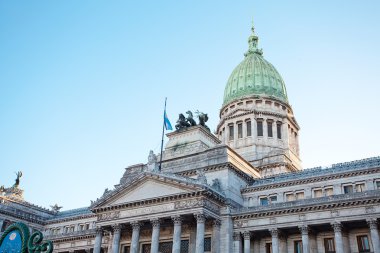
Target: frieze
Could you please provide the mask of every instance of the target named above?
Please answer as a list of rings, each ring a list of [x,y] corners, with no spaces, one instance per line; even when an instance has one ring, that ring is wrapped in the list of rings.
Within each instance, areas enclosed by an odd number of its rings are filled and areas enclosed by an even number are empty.
[[[215,204],[207,200],[203,199],[191,199],[187,200],[184,200],[175,202],[175,204],[174,208],[177,209],[185,209],[198,207],[202,207],[206,208],[215,213],[219,213],[220,210],[219,209],[218,205]]]
[[[100,221],[107,221],[116,219],[120,217],[120,211],[113,211],[115,212],[110,212],[99,214],[97,216],[97,220]]]
[[[149,214],[165,212],[174,210],[175,206],[174,208],[173,203],[168,204],[159,206],[154,206],[142,208],[127,210],[123,210],[121,213],[121,217],[127,217],[140,216]]]

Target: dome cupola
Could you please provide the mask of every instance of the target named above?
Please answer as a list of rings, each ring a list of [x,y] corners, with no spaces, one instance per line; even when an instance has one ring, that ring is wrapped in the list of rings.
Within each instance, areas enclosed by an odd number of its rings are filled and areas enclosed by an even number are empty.
[[[244,54],[245,56],[244,60],[235,68],[229,78],[225,88],[223,106],[235,100],[247,97],[258,96],[268,97],[277,99],[283,102],[288,103],[286,88],[283,79],[273,65],[263,58],[263,54],[262,49],[258,49],[258,37],[255,33],[254,25],[251,26],[252,33],[248,40],[249,46],[248,51]]]

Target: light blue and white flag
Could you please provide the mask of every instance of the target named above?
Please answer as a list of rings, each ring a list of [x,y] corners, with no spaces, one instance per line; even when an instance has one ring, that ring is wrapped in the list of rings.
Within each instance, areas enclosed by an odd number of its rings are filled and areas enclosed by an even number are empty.
[[[164,111],[164,125],[166,130],[173,130],[172,126],[167,116],[166,111]]]

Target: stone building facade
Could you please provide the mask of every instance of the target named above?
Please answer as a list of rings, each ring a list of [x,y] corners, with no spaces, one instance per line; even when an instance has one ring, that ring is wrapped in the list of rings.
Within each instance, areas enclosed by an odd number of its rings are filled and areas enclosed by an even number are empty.
[[[263,58],[262,50],[258,49],[258,39],[252,27],[252,35],[248,38],[249,48],[244,59],[231,74],[226,86],[224,100],[220,113],[220,120],[215,135],[202,126],[198,125],[171,132],[163,154],[161,171],[158,165],[159,155],[149,153],[148,162],[127,167],[118,184],[111,190],[106,189],[103,195],[86,207],[62,212],[58,207],[49,210],[34,205],[24,200],[18,185],[8,188],[0,188],[0,234],[13,222],[23,221],[33,229],[43,231],[46,238],[52,240],[57,253],[98,253],[102,252],[119,253],[206,253],[270,253],[335,253],[380,252],[378,221],[380,217],[380,157],[337,164],[324,168],[301,169],[298,135],[300,128],[289,104],[284,82],[275,68]]]

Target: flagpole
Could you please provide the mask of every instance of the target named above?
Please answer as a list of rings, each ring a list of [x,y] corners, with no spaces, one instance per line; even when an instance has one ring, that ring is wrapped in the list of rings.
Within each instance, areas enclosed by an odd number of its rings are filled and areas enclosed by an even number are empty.
[[[159,172],[161,172],[162,159],[163,151],[164,134],[165,126],[165,121],[166,105],[167,99],[165,96],[165,103],[164,110],[163,119],[162,134],[161,147],[161,151],[159,167]]]

